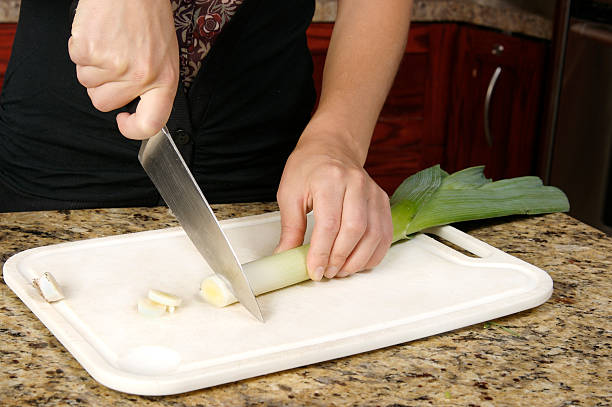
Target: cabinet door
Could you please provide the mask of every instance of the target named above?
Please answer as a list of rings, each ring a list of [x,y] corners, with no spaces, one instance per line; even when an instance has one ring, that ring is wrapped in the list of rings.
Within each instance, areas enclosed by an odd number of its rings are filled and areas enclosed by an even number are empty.
[[[16,24],[12,23],[1,23],[0,26],[0,91],[4,80],[4,75],[6,71],[11,52],[14,37],[16,28]]]
[[[444,156],[443,152],[446,137],[448,98],[451,63],[457,26],[453,24],[412,24],[404,56],[394,82],[376,125],[365,167],[374,180],[388,193],[392,193],[404,178],[426,167],[440,163]],[[308,31],[308,41],[314,64],[314,78],[317,95],[320,95],[323,67],[333,25],[329,23],[313,23]]]
[[[535,157],[541,98],[543,63],[547,47],[543,42],[515,37],[487,30],[469,27],[461,27],[459,34],[457,62],[451,95],[449,136],[444,167],[449,171],[455,171],[469,166],[485,164],[487,176],[497,179],[518,176],[533,173],[535,168]]]

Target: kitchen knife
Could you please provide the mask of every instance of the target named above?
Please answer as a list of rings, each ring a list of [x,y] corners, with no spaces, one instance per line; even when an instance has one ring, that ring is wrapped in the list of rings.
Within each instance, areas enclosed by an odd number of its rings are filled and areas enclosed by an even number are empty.
[[[164,126],[155,136],[142,141],[138,157],[141,164],[164,200],[178,220],[189,238],[214,272],[222,277],[230,288],[234,295],[247,310],[263,323],[263,317],[247,278],[228,240],[211,208],[178,150],[166,126]]]
[[[179,222],[192,242],[214,272],[223,278],[239,302],[259,320],[264,322],[259,306],[237,257],[211,208],[178,150],[166,125],[156,135],[147,140],[142,141],[138,159],[160,194]],[[79,1],[73,0],[69,8],[71,23],[74,19]],[[125,110],[134,114],[139,101],[139,97],[126,106]]]

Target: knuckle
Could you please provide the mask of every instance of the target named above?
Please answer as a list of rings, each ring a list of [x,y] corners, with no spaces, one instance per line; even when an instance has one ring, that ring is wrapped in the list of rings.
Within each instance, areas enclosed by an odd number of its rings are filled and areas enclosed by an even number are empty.
[[[84,65],[86,59],[85,54],[82,43],[73,37],[70,37],[68,44],[68,49],[70,58],[72,62],[78,65]]]
[[[291,236],[296,235],[304,233],[303,232],[302,228],[292,224],[285,224],[281,225],[281,235],[286,235]]]
[[[369,178],[366,174],[362,169],[355,168],[350,170],[350,173],[349,173],[353,183],[358,187],[362,189],[366,189],[368,186],[369,182]]]
[[[77,74],[76,72],[78,82],[82,85],[87,88],[92,87],[89,85],[91,85],[90,81],[87,78],[82,71],[83,70],[78,69],[78,65],[77,68]]]
[[[350,262],[347,262],[343,268],[343,270],[342,268],[343,274],[347,274],[348,275],[353,274],[361,270],[366,265],[361,265],[361,263],[358,263],[354,261]]]
[[[380,239],[384,234],[384,227],[377,223],[375,223],[371,225],[370,224],[366,233],[368,237],[372,237],[378,239]]]
[[[345,170],[339,164],[335,163],[331,163],[327,165],[326,172],[326,176],[330,181],[334,182],[339,181],[345,178]]]
[[[328,260],[329,258],[329,252],[327,251],[318,251],[312,254],[315,259],[322,260]]]
[[[90,98],[94,107],[98,110],[102,112],[108,112],[114,109],[109,99],[100,96],[93,92],[90,92]]]
[[[329,263],[332,265],[339,267],[343,265],[346,261],[348,256],[348,253],[344,253],[332,252]]]
[[[327,251],[320,249],[312,249],[312,246],[308,254],[309,260],[319,263],[326,263],[329,258],[329,251]]]
[[[351,219],[346,221],[343,225],[343,229],[346,229],[346,232],[354,236],[361,235],[366,231],[367,224],[364,219]]]
[[[323,219],[319,222],[319,228],[325,233],[334,233],[339,229],[340,221],[338,217],[334,216],[330,216]]]
[[[139,128],[142,134],[146,136],[151,136],[155,134],[163,127],[164,123],[160,118],[147,117],[146,120],[143,120],[140,125]]]
[[[281,182],[277,191],[276,196],[277,201],[282,202],[283,202],[289,198],[290,198],[289,190],[285,183]]]
[[[110,58],[107,62],[108,66],[108,70],[112,72],[118,77],[122,76],[127,70],[128,65],[126,61],[122,58],[118,57],[113,57],[115,58]]]
[[[95,55],[98,55],[102,52],[97,47],[96,43],[89,40],[84,36],[80,35],[79,33],[75,33],[69,38],[68,45],[68,49],[70,58],[76,65],[91,65]]]

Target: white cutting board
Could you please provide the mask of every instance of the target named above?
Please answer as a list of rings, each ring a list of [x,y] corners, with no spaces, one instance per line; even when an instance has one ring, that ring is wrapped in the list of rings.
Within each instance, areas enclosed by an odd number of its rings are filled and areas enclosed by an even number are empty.
[[[184,392],[371,350],[416,339],[493,319],[539,305],[551,297],[552,279],[543,271],[449,226],[428,230],[479,256],[474,258],[462,254],[424,234],[393,246],[377,269],[346,278],[319,282],[310,281],[258,297],[266,323],[257,322],[239,303],[222,309],[211,307],[199,297],[199,284],[211,271],[179,227],[68,243],[26,250],[10,258],[4,266],[4,279],[9,286],[97,381],[106,386],[123,392],[146,395],[164,395]],[[273,213],[221,222],[241,261],[246,262],[271,253],[279,238],[279,214]],[[149,288],[162,289],[181,296],[184,304],[174,313],[158,318],[145,317],[135,310],[138,299],[145,296]],[[30,282],[44,272],[52,272],[63,289],[66,300],[51,304],[44,301]]]

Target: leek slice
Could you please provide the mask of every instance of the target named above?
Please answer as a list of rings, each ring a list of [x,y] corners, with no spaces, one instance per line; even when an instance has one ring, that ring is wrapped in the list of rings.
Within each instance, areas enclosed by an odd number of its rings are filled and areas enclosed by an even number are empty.
[[[408,239],[420,231],[435,226],[445,225],[456,222],[520,214],[536,214],[569,211],[569,203],[565,194],[558,188],[544,185],[538,177],[528,176],[500,180],[494,182],[484,176],[484,166],[470,167],[450,175],[436,164],[409,177],[396,190],[390,199],[393,227],[393,242]],[[304,281],[309,279],[306,266],[306,256],[309,246],[305,245],[245,264],[243,267],[255,295],[261,294]],[[222,279],[212,277],[203,281],[201,287],[201,295],[214,306],[225,306],[237,301]]]

